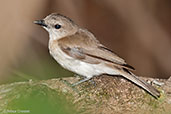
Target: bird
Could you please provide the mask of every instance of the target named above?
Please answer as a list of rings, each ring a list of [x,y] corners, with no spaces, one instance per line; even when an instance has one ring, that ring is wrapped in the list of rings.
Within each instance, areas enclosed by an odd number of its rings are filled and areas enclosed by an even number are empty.
[[[151,85],[142,79],[139,78],[131,71],[136,70],[132,66],[126,63],[126,61],[114,53],[113,51],[102,44],[100,42],[93,34],[86,29],[78,25],[72,20],[68,17],[58,13],[51,13],[43,19],[39,20],[35,20],[34,23],[43,27],[49,34],[49,41],[48,46],[50,55],[64,68],[79,75],[84,77],[85,78],[73,84],[74,86],[82,83],[89,80],[94,77],[96,76],[100,76],[104,74],[115,76],[119,75],[125,78],[146,91],[151,95],[156,98],[160,97],[160,92]]]

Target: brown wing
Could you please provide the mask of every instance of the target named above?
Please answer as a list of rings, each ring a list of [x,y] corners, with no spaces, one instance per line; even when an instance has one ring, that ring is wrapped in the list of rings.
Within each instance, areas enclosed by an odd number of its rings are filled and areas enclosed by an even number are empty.
[[[58,40],[58,44],[59,46],[65,53],[74,58],[79,59],[85,62],[93,64],[98,64],[102,62],[108,63],[112,63],[114,65],[121,66],[127,69],[135,70],[134,69],[134,68],[126,63],[123,59],[118,56],[97,41],[94,36],[90,33],[86,31],[78,31],[77,33],[68,37],[64,37],[64,38]]]

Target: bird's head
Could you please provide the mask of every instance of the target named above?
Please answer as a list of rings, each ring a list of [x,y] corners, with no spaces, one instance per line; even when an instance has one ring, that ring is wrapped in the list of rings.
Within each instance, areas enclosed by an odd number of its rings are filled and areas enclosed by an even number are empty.
[[[69,18],[60,14],[54,13],[53,13],[49,15],[48,16],[41,20],[38,20],[34,21],[34,23],[41,26],[48,31],[49,35],[50,35],[50,39],[58,39],[68,36],[72,35],[77,32],[78,28],[78,26]]]

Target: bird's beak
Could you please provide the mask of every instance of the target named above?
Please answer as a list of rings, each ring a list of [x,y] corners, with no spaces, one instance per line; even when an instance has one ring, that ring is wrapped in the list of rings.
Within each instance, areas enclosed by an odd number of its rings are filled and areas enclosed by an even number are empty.
[[[41,26],[47,27],[47,25],[46,25],[44,20],[35,20],[34,23]]]

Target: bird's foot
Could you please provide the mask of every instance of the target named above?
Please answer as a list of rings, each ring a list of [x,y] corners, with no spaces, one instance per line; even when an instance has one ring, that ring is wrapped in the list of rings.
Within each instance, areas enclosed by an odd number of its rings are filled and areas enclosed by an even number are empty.
[[[73,84],[72,85],[72,86],[76,86],[86,81],[90,80],[90,78],[86,78],[84,79],[83,79]]]

